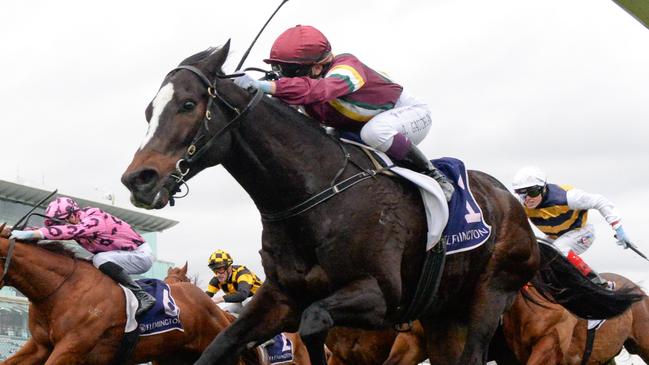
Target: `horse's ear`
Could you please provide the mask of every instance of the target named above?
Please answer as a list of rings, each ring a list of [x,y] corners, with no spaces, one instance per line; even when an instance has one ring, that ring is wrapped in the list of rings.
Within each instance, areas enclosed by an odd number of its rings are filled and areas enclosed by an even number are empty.
[[[187,260],[185,264],[181,269],[181,270],[185,276],[187,274],[188,264]]]
[[[169,267],[168,270],[168,275],[171,274],[173,267]]]
[[[205,64],[207,69],[212,72],[216,73],[221,71],[222,67],[226,60],[229,52],[230,40],[228,40],[223,46],[219,48],[207,57]]]
[[[6,233],[5,230],[6,223],[3,223],[0,227],[0,237],[8,238],[11,232],[9,228],[6,229]]]

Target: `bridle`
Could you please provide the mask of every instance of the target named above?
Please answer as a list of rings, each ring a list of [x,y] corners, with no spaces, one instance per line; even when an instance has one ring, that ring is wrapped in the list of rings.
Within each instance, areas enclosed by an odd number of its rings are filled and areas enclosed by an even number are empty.
[[[176,162],[174,174],[173,172],[164,185],[170,195],[169,202],[172,207],[176,197],[172,196],[179,191],[181,185],[186,184],[185,177],[190,171],[192,166],[205,152],[209,150],[217,139],[233,127],[239,122],[248,116],[251,111],[261,100],[264,94],[261,90],[257,90],[246,106],[241,110],[230,103],[219,93],[216,87],[216,79],[223,79],[235,77],[242,75],[241,73],[228,75],[221,75],[217,74],[216,78],[213,82],[200,70],[194,66],[186,65],[181,65],[170,71],[168,75],[178,70],[185,70],[189,71],[197,77],[207,89],[208,99],[205,113],[200,127],[186,151],[183,157]],[[212,109],[216,100],[236,116],[217,131],[214,126],[210,126],[213,115]]]
[[[180,191],[180,185],[186,185],[185,178],[189,173],[192,166],[202,155],[212,147],[216,139],[235,126],[242,120],[248,116],[251,111],[261,100],[264,94],[261,90],[257,89],[255,93],[243,110],[240,110],[225,99],[218,91],[216,87],[216,80],[237,77],[244,74],[217,75],[213,83],[201,70],[193,66],[180,65],[168,73],[167,77],[172,73],[178,70],[185,70],[189,71],[199,78],[203,85],[207,88],[208,100],[205,114],[200,127],[186,151],[183,157],[176,162],[175,170],[167,179],[163,186],[169,194],[169,204],[173,207],[176,198],[183,198],[186,194],[178,197],[173,195]],[[376,176],[377,170],[363,168],[350,159],[350,155],[340,141],[330,136],[340,147],[344,157],[343,167],[336,173],[329,187],[292,207],[278,212],[260,212],[263,221],[272,222],[281,221],[301,214],[362,181]],[[212,109],[216,100],[236,116],[217,131],[212,131],[210,124],[213,116]],[[350,162],[362,171],[339,182],[337,181]],[[154,204],[159,198],[159,192],[155,199]]]

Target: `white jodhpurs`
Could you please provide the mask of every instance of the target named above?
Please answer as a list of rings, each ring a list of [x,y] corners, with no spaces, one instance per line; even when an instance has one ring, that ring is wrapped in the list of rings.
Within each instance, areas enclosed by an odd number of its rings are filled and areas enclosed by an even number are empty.
[[[249,297],[242,302],[223,302],[218,304],[218,305],[221,309],[230,313],[236,316],[238,316],[241,312],[243,308],[252,298],[253,297]]]
[[[151,249],[148,243],[144,243],[135,250],[131,251],[123,251],[119,250],[96,253],[93,257],[93,264],[96,268],[108,261],[112,262],[122,267],[127,274],[141,274],[149,270],[155,260]]]
[[[590,224],[584,225],[584,227],[570,231],[562,235],[553,241],[553,243],[562,253],[566,257],[571,249],[575,254],[580,255],[586,251],[591,246],[595,239],[595,232],[594,227]]]
[[[361,130],[360,134],[363,142],[372,147],[384,152],[388,151],[392,145],[393,139],[396,134],[400,133],[412,143],[416,145],[420,143],[425,138],[429,131],[432,123],[431,114],[427,104],[422,101],[403,92],[397,102],[394,108],[376,115],[365,124]]]

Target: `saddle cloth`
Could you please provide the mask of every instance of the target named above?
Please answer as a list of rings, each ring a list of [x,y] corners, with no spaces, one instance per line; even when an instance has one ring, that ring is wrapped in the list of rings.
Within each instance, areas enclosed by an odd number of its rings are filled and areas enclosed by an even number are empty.
[[[294,347],[292,343],[288,337],[283,333],[276,335],[268,345],[264,346],[268,355],[270,365],[275,365],[291,363],[294,359]]]
[[[370,150],[393,172],[416,185],[420,191],[425,209],[428,229],[426,246],[426,250],[430,250],[440,241],[445,243],[447,255],[472,249],[482,245],[489,237],[491,233],[491,227],[486,224],[481,210],[471,192],[465,166],[461,160],[449,157],[432,160],[433,165],[445,174],[455,187],[455,191],[450,202],[447,203],[439,183],[429,176],[395,165],[386,154],[353,140],[341,138],[343,142],[356,145]]]
[[[126,305],[127,323],[125,329],[127,333],[137,329],[140,336],[148,336],[170,331],[175,330],[184,331],[182,324],[179,318],[179,310],[170,292],[169,286],[165,283],[156,279],[141,279],[136,281],[146,292],[152,295],[156,298],[156,303],[153,308],[142,314],[140,318],[136,319],[135,314],[138,307],[138,302],[134,294],[128,289],[120,285],[125,293],[126,301]]]

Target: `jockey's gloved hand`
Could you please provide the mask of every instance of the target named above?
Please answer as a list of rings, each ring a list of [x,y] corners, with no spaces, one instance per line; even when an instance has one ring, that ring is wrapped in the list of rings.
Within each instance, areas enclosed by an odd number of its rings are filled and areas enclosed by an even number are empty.
[[[273,84],[268,81],[262,81],[255,79],[246,73],[242,74],[244,75],[233,78],[233,82],[238,86],[242,88],[247,90],[251,88],[258,89],[266,93],[271,93],[272,88]]]
[[[630,242],[626,234],[621,226],[616,229],[615,228],[616,233],[615,236],[617,240],[617,244],[621,246],[622,248],[627,249],[629,246]]]
[[[13,230],[9,238],[12,239],[22,240],[26,240],[41,239],[42,237],[41,233],[39,231],[35,230],[29,230],[25,231],[17,230]]]

